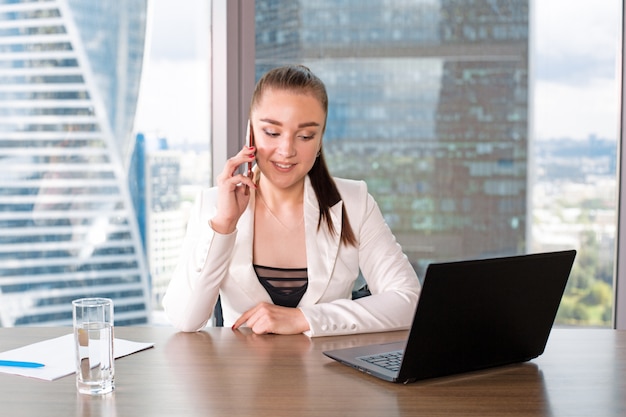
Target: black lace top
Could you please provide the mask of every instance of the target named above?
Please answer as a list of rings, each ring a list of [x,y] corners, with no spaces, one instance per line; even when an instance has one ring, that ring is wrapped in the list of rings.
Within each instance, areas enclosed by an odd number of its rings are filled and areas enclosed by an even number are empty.
[[[257,265],[253,265],[256,273],[259,280],[270,296],[275,305],[287,307],[296,307],[305,293],[308,286],[308,279],[307,268],[276,268]]]

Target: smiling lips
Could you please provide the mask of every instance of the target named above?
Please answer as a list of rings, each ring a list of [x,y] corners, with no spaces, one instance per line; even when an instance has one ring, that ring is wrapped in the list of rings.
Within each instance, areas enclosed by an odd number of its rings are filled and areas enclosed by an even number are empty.
[[[274,165],[279,168],[285,170],[292,168],[296,164],[292,164],[286,163],[286,164],[275,162],[273,162]]]

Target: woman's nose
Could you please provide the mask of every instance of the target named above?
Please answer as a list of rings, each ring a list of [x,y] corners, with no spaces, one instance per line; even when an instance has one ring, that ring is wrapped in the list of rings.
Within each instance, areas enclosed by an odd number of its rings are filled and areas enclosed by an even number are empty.
[[[278,148],[278,152],[281,156],[286,157],[291,157],[295,156],[295,152],[296,153],[293,139],[289,138],[284,138],[280,143]]]

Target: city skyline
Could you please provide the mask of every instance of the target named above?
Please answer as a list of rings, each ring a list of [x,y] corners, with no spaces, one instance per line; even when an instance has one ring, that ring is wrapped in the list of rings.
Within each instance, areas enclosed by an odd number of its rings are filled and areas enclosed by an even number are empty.
[[[54,0],[43,2],[12,2],[0,4],[0,155],[5,173],[0,182],[0,326],[35,325],[72,325],[71,300],[95,295],[115,299],[116,324],[124,325],[148,323],[150,304],[147,268],[126,180],[125,159],[133,145],[131,135],[145,38],[146,0],[127,0],[121,8],[110,2],[84,2],[76,0]]]
[[[598,2],[587,0],[554,0],[541,2],[533,0],[531,4],[531,68],[535,73],[531,81],[534,85],[533,137],[537,140],[568,138],[583,140],[592,135],[617,141],[619,89],[615,88],[618,65],[614,60],[618,55],[621,39],[621,2],[614,0]],[[208,29],[200,16],[204,10],[209,21],[210,11],[205,0],[160,0],[152,4],[153,12],[152,31],[158,34],[158,40],[153,40],[146,61],[146,70],[149,77],[142,86],[144,100],[140,102],[136,131],[168,138],[173,148],[185,142],[208,142],[208,119],[202,109],[209,105],[198,96],[197,80],[208,83],[208,66],[203,45],[198,43],[198,34]],[[173,118],[165,118],[172,110],[171,102],[177,103],[176,114],[185,112],[186,116],[178,121]],[[187,104],[181,101],[181,91],[186,92],[195,100]],[[175,80],[181,90],[169,91],[170,80]],[[187,46],[180,49],[172,46],[177,44]],[[614,48],[606,48],[607,43],[614,44]],[[207,80],[203,80],[203,71],[207,72]]]
[[[520,252],[530,248],[531,228],[538,225],[551,232],[560,228],[551,204],[581,204],[566,212],[604,219],[596,248],[611,248],[611,199],[595,198],[593,187],[586,187],[580,200],[561,199],[560,190],[581,190],[574,179],[561,187],[536,181],[532,142],[616,140],[604,120],[618,117],[614,110],[615,74],[607,69],[617,58],[603,50],[579,70],[575,69],[561,80],[557,74],[582,61],[580,55],[609,42],[613,27],[576,40],[579,48],[563,47],[563,55],[546,57],[541,46],[528,66],[529,26],[526,0],[509,3],[500,10],[495,2],[473,6],[454,0],[408,2],[384,15],[363,20],[377,1],[345,1],[340,9],[331,1],[284,3],[257,1],[265,9],[257,12],[257,76],[268,68],[294,59],[309,65],[327,84],[331,98],[324,150],[333,175],[365,180],[393,231],[420,275],[430,261]],[[80,0],[54,0],[45,2],[10,2],[0,5],[5,20],[0,31],[0,132],[0,155],[9,168],[0,197],[0,325],[66,324],[71,320],[68,299],[94,294],[116,298],[117,324],[141,324],[149,321],[149,310],[157,309],[175,263],[188,207],[198,186],[209,185],[208,38],[201,36],[209,20],[210,2],[150,2],[153,15],[170,14],[169,29],[151,27],[152,41],[145,44],[148,0],[128,1],[122,9],[109,2],[94,4]],[[133,208],[137,178],[127,174],[137,133],[170,146],[171,151],[153,152],[148,145],[134,169],[144,180],[144,200]],[[576,104],[571,94],[582,95],[584,117],[553,100],[560,97]],[[176,22],[187,22],[186,41],[165,35]],[[599,162],[582,160],[589,178],[601,171]],[[548,132],[546,118],[575,129]],[[593,122],[598,131],[582,134],[578,122]],[[565,231],[571,243],[587,223]],[[170,82],[149,89],[162,71]],[[569,169],[555,153],[543,160],[561,163],[561,173]],[[544,232],[543,247],[561,244]],[[142,71],[142,57],[160,65]],[[541,105],[528,100],[548,93],[549,99]],[[590,109],[597,100],[603,102],[598,116]],[[544,225],[530,220],[541,211]],[[563,16],[574,21],[581,16],[569,11]],[[136,124],[134,120],[138,92],[141,97]],[[577,88],[597,90],[591,98]],[[608,14],[604,8],[588,20]],[[614,187],[609,177],[601,189]],[[152,113],[145,103],[161,108]],[[169,6],[156,13],[156,4]],[[594,211],[601,200],[603,213]],[[603,284],[610,285],[603,268]]]

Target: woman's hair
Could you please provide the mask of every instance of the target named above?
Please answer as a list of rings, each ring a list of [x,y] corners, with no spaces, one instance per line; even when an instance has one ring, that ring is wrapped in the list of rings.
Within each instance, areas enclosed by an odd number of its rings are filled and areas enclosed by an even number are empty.
[[[257,106],[266,91],[273,89],[305,94],[309,94],[318,100],[322,106],[325,116],[323,134],[325,130],[328,111],[328,97],[324,83],[306,67],[302,65],[286,65],[271,70],[264,74],[257,83],[253,93],[251,101],[250,112]],[[318,229],[324,221],[330,232],[336,233],[330,214],[330,208],[341,201],[341,196],[325,162],[323,148],[321,148],[319,155],[308,174],[319,204],[320,216],[318,224]],[[342,206],[342,216],[341,243],[348,245],[356,245],[356,238],[350,224],[346,213],[345,206]]]

